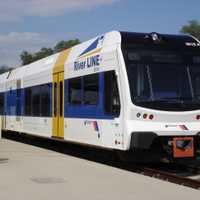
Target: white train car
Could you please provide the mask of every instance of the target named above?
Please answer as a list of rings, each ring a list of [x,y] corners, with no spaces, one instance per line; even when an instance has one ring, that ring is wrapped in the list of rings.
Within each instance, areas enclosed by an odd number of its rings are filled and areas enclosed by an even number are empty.
[[[116,150],[123,156],[136,160],[140,158],[145,159],[176,159],[195,158],[199,148],[200,127],[200,43],[192,37],[188,36],[169,35],[153,33],[149,34],[143,33],[133,33],[113,31],[105,34],[29,65],[18,68],[10,72],[0,75],[0,111],[3,121],[3,130],[19,132],[39,136],[57,138],[72,142]]]

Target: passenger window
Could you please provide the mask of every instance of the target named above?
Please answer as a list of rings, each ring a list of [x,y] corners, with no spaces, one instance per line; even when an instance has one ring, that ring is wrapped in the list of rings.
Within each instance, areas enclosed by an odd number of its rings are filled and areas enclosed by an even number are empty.
[[[31,116],[31,110],[32,112],[31,105],[31,99],[32,93],[31,88],[26,88],[25,91],[25,115],[27,116]]]
[[[50,88],[48,84],[41,86],[41,116],[46,117],[50,116]]]
[[[1,93],[0,96],[0,115],[3,115],[4,113],[4,93]]]
[[[81,79],[80,77],[78,78],[70,79],[69,82],[69,99],[68,99],[70,104],[78,105],[82,103],[82,96],[81,83]]]
[[[21,88],[20,90],[21,86],[21,80],[17,80],[17,84],[16,99],[16,115],[19,116],[21,115],[21,104],[20,106],[21,102]]]
[[[32,88],[32,115],[35,116],[40,116],[40,86],[36,86]]]
[[[21,90],[19,89],[17,89],[16,94],[16,115],[19,116],[21,115],[21,108],[20,104],[21,96]]]
[[[109,115],[119,116],[120,112],[120,100],[118,86],[117,82],[117,78],[115,74],[115,71],[104,72],[104,105],[105,113]]]
[[[25,106],[24,113],[25,111],[25,116],[37,116],[46,117],[50,116],[50,88],[49,84],[47,84],[43,85],[36,86],[29,88],[25,88]],[[18,94],[21,95],[21,94],[22,93]],[[19,111],[20,113],[20,110]]]
[[[94,75],[90,75],[83,77],[84,91],[84,104],[87,105],[96,105],[98,104],[99,96],[99,75],[97,74],[92,74]]]

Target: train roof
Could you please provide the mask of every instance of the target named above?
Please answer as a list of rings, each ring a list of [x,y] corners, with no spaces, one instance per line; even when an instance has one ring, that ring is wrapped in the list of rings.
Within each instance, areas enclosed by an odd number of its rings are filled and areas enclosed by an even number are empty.
[[[47,70],[53,70],[53,68],[57,59],[61,52],[60,52],[53,55],[24,66],[18,67],[7,73],[1,74],[0,77],[0,81],[3,80],[11,80],[21,78],[25,75],[27,76],[33,74],[41,72]],[[98,36],[94,38],[77,45],[71,48],[71,50],[69,58],[66,62],[72,62],[81,54],[88,50],[91,50],[97,46],[99,41],[101,37],[104,37],[103,47],[110,46],[114,44],[120,44],[121,40],[120,32],[116,31],[111,31],[111,32],[104,34]]]
[[[186,35],[174,35],[154,33],[144,33],[128,32],[112,31],[107,33],[100,35],[92,39],[75,46],[71,48],[70,54],[68,60],[67,58],[67,63],[71,63],[75,61],[79,56],[84,55],[98,47],[98,45],[101,45],[102,53],[106,49],[115,50],[116,47],[122,43],[127,45],[132,44],[149,44],[156,41],[153,40],[156,39],[163,44],[177,45],[182,46],[186,44],[191,45],[197,44],[199,49],[199,41],[193,37]],[[25,66],[19,67],[11,71],[0,75],[0,82],[7,80],[11,80],[21,78],[26,75],[27,76],[32,74],[39,73],[46,70],[52,70],[55,64],[60,53],[58,53],[51,56],[42,59]]]

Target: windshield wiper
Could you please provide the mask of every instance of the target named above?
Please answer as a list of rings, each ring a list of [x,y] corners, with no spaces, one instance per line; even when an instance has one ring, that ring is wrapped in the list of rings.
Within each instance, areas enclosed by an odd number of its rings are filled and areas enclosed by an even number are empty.
[[[154,102],[159,103],[171,103],[169,104],[177,103],[175,104],[179,103],[177,104],[182,104],[185,102],[183,100],[172,98],[173,99],[169,98],[164,98],[162,99],[154,100]]]
[[[174,98],[174,100],[166,99],[159,99],[155,100],[151,99],[148,99],[144,100],[146,99],[134,98],[134,102],[139,103],[179,103],[180,104],[181,103],[182,105],[183,102],[179,100],[175,100]]]
[[[176,104],[200,104],[200,98],[198,99],[199,98],[183,97],[168,97],[157,99],[145,99],[145,97],[136,96],[134,99],[134,102],[141,103],[167,103],[171,104],[175,103]]]
[[[165,97],[167,98],[160,99],[157,101],[156,99],[156,102],[160,101],[158,102],[174,103],[187,104],[200,104],[200,100],[196,98],[186,97]]]
[[[164,97],[166,98],[157,99],[160,101],[165,101],[170,102],[168,101],[173,102],[183,103],[184,99],[183,101],[183,98],[175,97]]]

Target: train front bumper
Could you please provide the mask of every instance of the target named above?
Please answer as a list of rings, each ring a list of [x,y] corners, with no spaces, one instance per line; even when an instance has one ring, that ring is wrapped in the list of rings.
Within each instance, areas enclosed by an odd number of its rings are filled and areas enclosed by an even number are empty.
[[[192,135],[187,135],[185,136],[181,135],[165,136],[161,136],[156,133],[152,132],[134,132],[131,134],[130,149],[134,151],[138,150],[151,153],[152,154],[157,154],[161,158],[167,158],[171,160],[173,159],[186,158],[194,158],[200,150],[200,133],[190,136]]]

